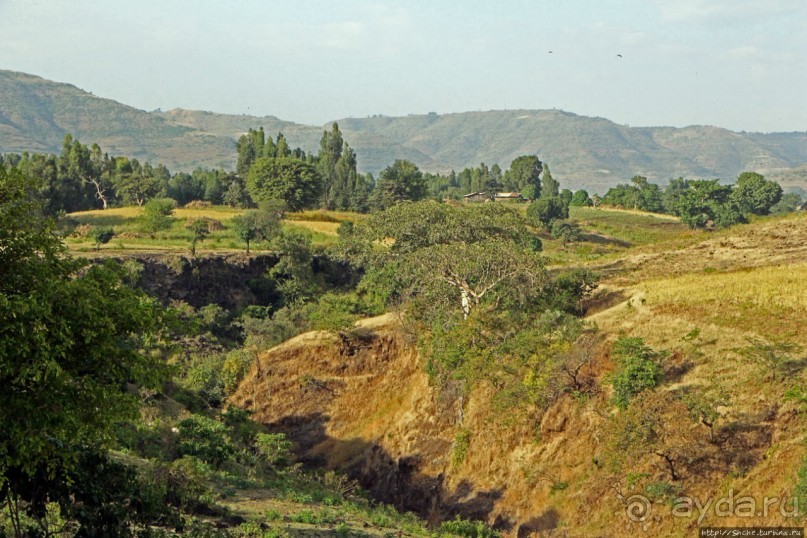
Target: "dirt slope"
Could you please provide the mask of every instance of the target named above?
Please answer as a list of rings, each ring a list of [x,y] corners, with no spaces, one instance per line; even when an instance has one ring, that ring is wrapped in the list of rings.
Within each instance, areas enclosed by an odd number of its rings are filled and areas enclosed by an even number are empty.
[[[307,333],[266,352],[231,400],[236,405],[254,410],[256,419],[292,436],[304,461],[350,472],[379,499],[422,514],[434,522],[458,514],[483,519],[512,536],[613,536],[617,535],[690,536],[701,525],[793,525],[785,506],[804,456],[807,422],[794,403],[782,398],[787,387],[805,382],[804,365],[786,380],[772,380],[766,371],[737,352],[751,336],[776,337],[807,346],[806,256],[807,218],[797,217],[738,228],[682,250],[625,258],[623,271],[610,277],[611,303],[603,304],[588,319],[601,333],[594,373],[604,390],[588,398],[561,397],[544,414],[532,409],[502,411],[493,404],[493,387],[481,386],[465,400],[431,386],[416,350],[393,314],[361,322],[361,339],[348,343],[325,333]],[[614,367],[607,356],[608,342],[620,334],[645,338],[649,345],[672,352],[665,364],[665,383],[657,393],[696,387],[724,391],[728,396],[713,433],[715,439],[697,460],[683,466],[678,486],[696,502],[712,502],[710,509],[673,513],[670,504],[649,501],[650,513],[636,518],[630,501],[645,493],[606,471],[601,459],[609,422],[616,416],[604,376]],[[715,513],[714,501],[751,495],[759,511]],[[670,480],[659,458],[650,457],[633,471],[656,484]],[[664,421],[677,421],[679,409],[664,409]],[[778,498],[765,515],[761,507],[765,498]],[[701,332],[695,340],[682,338],[696,328]]]

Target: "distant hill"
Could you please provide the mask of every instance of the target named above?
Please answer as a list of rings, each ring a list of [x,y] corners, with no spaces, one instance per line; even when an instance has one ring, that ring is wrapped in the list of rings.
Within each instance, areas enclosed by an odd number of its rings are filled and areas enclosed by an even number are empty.
[[[496,163],[505,169],[516,156],[533,153],[549,164],[554,176],[571,188],[585,187],[600,192],[639,173],[661,184],[674,177],[717,177],[731,179],[743,170],[755,170],[796,187],[807,187],[802,166],[807,164],[807,132],[781,133],[739,133],[716,127],[627,127],[603,118],[593,118],[557,110],[511,110],[389,117],[347,118],[338,121],[345,138],[357,152],[360,170],[376,173],[396,159],[409,159],[426,171],[440,171]],[[108,153],[164,163],[172,170],[189,170],[199,166],[234,168],[235,157],[234,140],[249,129],[262,126],[269,136],[282,130],[290,145],[316,152],[324,127],[303,125],[268,116],[230,115],[178,109],[162,112],[145,112],[81,90],[69,84],[58,83],[22,73],[0,70],[0,152],[59,152],[64,133],[69,132],[87,144],[96,142]]]

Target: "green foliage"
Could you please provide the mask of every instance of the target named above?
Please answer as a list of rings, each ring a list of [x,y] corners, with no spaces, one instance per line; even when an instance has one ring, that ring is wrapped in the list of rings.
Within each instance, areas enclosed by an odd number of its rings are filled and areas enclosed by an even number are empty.
[[[751,172],[743,172],[738,177],[737,183],[732,192],[729,200],[738,207],[741,212],[759,215],[765,215],[769,213],[771,208],[782,198],[783,190],[776,182],[766,180],[762,175]]]
[[[357,297],[354,295],[327,293],[320,297],[311,313],[309,318],[315,330],[331,331],[341,334],[352,333],[354,323],[358,317],[358,310]]]
[[[651,500],[665,502],[671,505],[682,494],[683,490],[681,486],[679,485],[664,481],[652,482],[645,486],[645,493]]]
[[[744,222],[745,218],[739,207],[730,199],[732,187],[720,185],[718,180],[697,180],[687,182],[688,188],[679,194],[676,210],[682,221],[692,228],[704,228],[711,224],[717,227],[726,227],[738,223]]]
[[[527,211],[527,217],[532,221],[534,225],[543,227],[547,231],[551,229],[552,222],[556,220],[568,218],[568,208],[559,197],[542,197],[529,205]]]
[[[541,193],[541,180],[540,176],[543,171],[543,164],[536,155],[523,155],[515,158],[512,162],[509,169],[504,175],[504,188],[510,192],[520,192],[525,195],[528,199],[537,199]]]
[[[553,178],[547,164],[544,164],[543,169],[543,174],[540,195],[543,198],[555,198],[559,196],[559,189],[560,185],[558,181]]]
[[[621,409],[625,409],[633,397],[645,390],[655,388],[662,379],[662,371],[659,363],[665,354],[646,346],[641,338],[622,337],[617,340],[613,347],[612,354],[617,363],[617,368],[610,380],[614,390],[614,403]]]
[[[315,296],[320,287],[313,271],[313,256],[310,235],[295,229],[290,229],[283,231],[274,238],[273,245],[279,256],[279,262],[269,270],[269,277],[275,280],[276,286],[282,297],[285,305],[297,304],[307,301]]]
[[[383,210],[405,201],[416,201],[424,199],[428,193],[428,187],[422,173],[414,163],[404,160],[397,160],[382,171],[371,196],[370,203],[373,208]]]
[[[203,240],[211,233],[210,224],[210,219],[204,218],[198,218],[200,219],[195,219],[186,226],[192,232],[191,247],[191,255],[196,256],[196,247],[198,242]]]
[[[631,179],[632,185],[623,184],[610,188],[602,199],[602,203],[616,207],[646,211],[651,212],[661,212],[664,208],[664,201],[663,194],[660,188],[657,184],[649,183],[646,177],[637,175]]]
[[[155,233],[159,231],[170,229],[174,221],[173,212],[176,206],[176,202],[172,199],[166,198],[154,199],[145,204],[143,214],[141,218],[141,230],[148,233]]]
[[[194,415],[181,421],[176,425],[179,431],[178,454],[192,456],[212,465],[219,466],[233,457],[235,453],[235,449],[229,436],[228,430],[224,424],[215,420],[199,415]]]
[[[114,237],[115,233],[112,228],[104,227],[93,227],[88,234],[88,236],[92,241],[95,247],[96,251],[100,250],[100,246],[107,243]]]
[[[458,514],[454,520],[448,520],[441,523],[440,530],[442,532],[469,538],[497,538],[502,535],[496,531],[491,529],[481,521],[471,521],[462,519]]]
[[[802,412],[807,412],[807,389],[803,386],[795,386],[788,389],[785,393],[785,400],[791,400],[795,402],[800,407]]]
[[[166,373],[154,346],[162,326],[162,313],[155,303],[122,284],[121,275],[108,265],[96,265],[79,273],[84,264],[67,257],[31,196],[37,185],[16,171],[0,169],[0,351],[3,389],[0,393],[0,423],[4,424],[0,444],[0,477],[5,480],[4,497],[13,500],[37,490],[44,500],[50,493],[65,485],[86,447],[107,447],[116,422],[132,417],[138,408],[138,399],[125,389],[127,383],[155,387]]]
[[[454,468],[459,467],[465,461],[472,436],[472,434],[470,430],[463,428],[457,432],[452,449],[451,461]]]
[[[291,450],[292,444],[283,433],[260,433],[255,436],[255,447],[257,451],[268,465],[272,467],[279,467],[287,465],[292,461],[293,457]]]
[[[586,190],[580,189],[582,190],[575,191],[569,203],[569,206],[576,207],[589,207],[593,205],[593,202]]]
[[[250,242],[262,240],[269,240],[280,231],[280,220],[277,212],[262,210],[260,211],[250,211],[232,218],[231,224],[237,236],[246,243],[246,251],[249,255]]]
[[[595,273],[586,269],[573,269],[559,273],[547,284],[538,300],[539,307],[545,310],[555,310],[574,315],[582,315],[582,301],[598,286],[599,276]]]
[[[796,211],[801,205],[803,201],[802,196],[797,193],[784,193],[779,201],[770,208],[770,214],[782,214]]]
[[[561,241],[564,247],[565,246],[570,243],[579,241],[581,237],[581,232],[579,224],[571,221],[554,220],[551,225],[551,234],[553,238]]]
[[[322,189],[322,178],[314,165],[297,159],[289,158],[260,158],[253,163],[247,175],[247,188],[253,200],[260,202],[268,200],[283,200],[289,210],[296,211],[316,206]]]

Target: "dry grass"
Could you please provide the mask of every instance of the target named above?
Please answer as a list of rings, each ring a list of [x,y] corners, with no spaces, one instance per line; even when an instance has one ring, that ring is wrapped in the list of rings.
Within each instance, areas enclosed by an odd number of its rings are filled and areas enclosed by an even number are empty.
[[[336,222],[308,221],[296,220],[291,221],[286,221],[286,224],[291,227],[300,228],[317,233],[337,237],[337,230],[342,223]]]
[[[690,274],[667,279],[653,280],[642,283],[641,287],[645,292],[647,301],[654,311],[727,327],[740,327],[766,337],[807,339],[807,292],[804,285],[807,280],[807,263],[777,267],[763,267],[724,273],[708,273]]]

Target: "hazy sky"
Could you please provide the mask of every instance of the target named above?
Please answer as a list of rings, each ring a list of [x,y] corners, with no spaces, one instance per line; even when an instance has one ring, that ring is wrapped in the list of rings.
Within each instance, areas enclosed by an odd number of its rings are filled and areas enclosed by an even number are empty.
[[[495,1],[235,0],[0,0],[0,68],[27,72],[76,86],[145,110],[183,108],[274,116],[311,125],[350,116],[525,108],[556,108],[636,126],[708,124],[748,131],[807,131],[807,0],[501,0]]]

